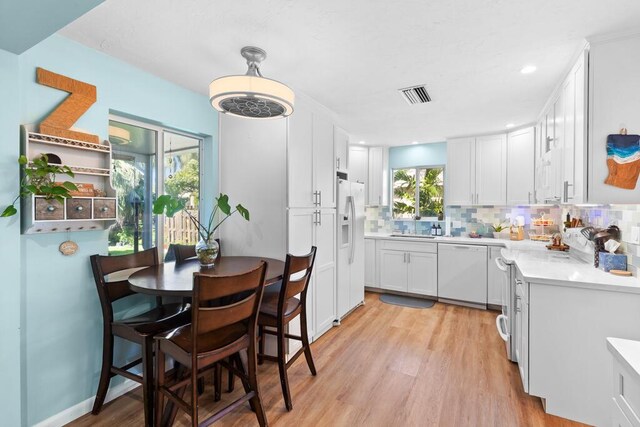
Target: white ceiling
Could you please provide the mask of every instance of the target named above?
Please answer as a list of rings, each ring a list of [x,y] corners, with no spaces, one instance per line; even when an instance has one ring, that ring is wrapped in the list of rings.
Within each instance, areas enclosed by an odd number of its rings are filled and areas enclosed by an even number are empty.
[[[262,68],[263,75],[283,82],[307,94],[336,112],[355,141],[364,140],[371,144],[406,145],[412,141],[427,142],[441,141],[446,137],[503,130],[507,122],[519,125],[533,122],[585,37],[637,27],[640,16],[640,1],[636,0],[408,0],[397,2],[386,0],[254,0],[232,1],[206,0],[108,0],[65,28],[59,33],[193,90],[207,95],[210,80],[223,75],[245,73],[246,67],[238,52],[244,45],[256,45],[268,51],[268,57]],[[409,106],[396,91],[401,87],[425,83],[433,102],[425,105]],[[536,64],[538,72],[523,76],[519,71],[526,64]]]

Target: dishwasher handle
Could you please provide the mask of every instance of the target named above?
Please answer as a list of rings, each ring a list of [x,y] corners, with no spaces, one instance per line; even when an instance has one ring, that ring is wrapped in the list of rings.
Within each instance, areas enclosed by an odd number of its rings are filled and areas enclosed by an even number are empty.
[[[495,260],[495,262],[499,270],[503,271],[501,272],[506,272],[508,271],[508,267],[505,263],[502,257],[496,257]]]

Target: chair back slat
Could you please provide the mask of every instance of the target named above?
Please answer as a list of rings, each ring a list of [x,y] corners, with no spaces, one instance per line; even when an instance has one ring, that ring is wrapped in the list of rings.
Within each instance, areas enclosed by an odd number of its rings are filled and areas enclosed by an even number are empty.
[[[226,326],[241,322],[247,322],[251,332],[255,332],[258,312],[263,293],[267,265],[266,261],[261,261],[257,267],[247,272],[231,276],[206,276],[194,272],[194,284],[192,318],[192,330],[195,331],[192,341],[194,354],[197,354],[197,343],[199,335],[211,332]],[[242,299],[226,303],[222,298],[236,296]],[[208,304],[214,299],[218,306],[212,307]]]
[[[232,324],[240,322],[250,317],[254,309],[256,297],[255,292],[238,302],[220,307],[200,307],[197,313],[198,317],[197,325],[198,325],[197,334],[204,334]]]
[[[305,298],[314,264],[317,248],[313,246],[310,253],[302,256],[295,256],[288,253],[285,264],[284,276],[280,293],[278,307],[278,312],[283,313],[285,304],[288,299],[298,294],[302,294],[300,297]]]

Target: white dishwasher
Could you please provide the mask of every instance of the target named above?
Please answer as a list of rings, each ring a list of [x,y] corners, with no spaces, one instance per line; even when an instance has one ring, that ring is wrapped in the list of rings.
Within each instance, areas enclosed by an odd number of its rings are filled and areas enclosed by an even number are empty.
[[[487,246],[478,245],[446,244],[438,243],[438,298],[448,300],[452,302],[460,302],[480,308],[486,308],[487,300],[487,261],[488,253]]]

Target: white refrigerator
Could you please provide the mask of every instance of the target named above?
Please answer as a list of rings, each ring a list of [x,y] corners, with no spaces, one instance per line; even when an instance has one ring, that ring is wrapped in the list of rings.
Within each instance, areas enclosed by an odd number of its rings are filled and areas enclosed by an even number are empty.
[[[337,220],[337,318],[338,323],[346,315],[364,302],[364,230],[365,214],[364,205],[365,201],[364,184],[338,179]]]

